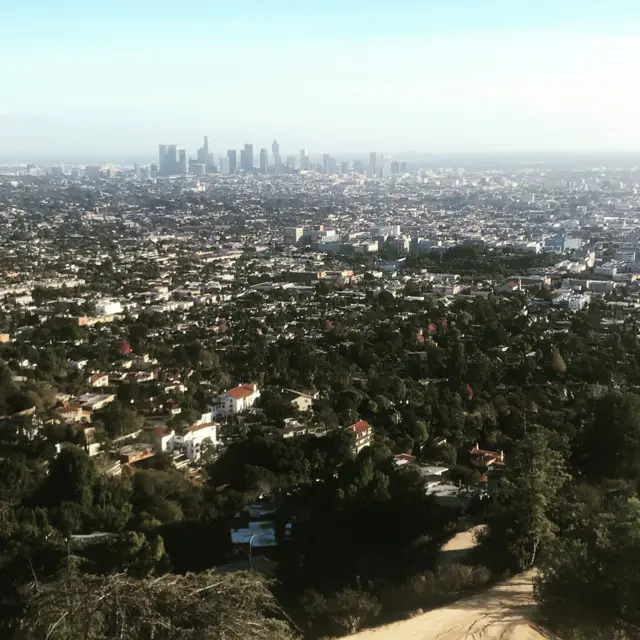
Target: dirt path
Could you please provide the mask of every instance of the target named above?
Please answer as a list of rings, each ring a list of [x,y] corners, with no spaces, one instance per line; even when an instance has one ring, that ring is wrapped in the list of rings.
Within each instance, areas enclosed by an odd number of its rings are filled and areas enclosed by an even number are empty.
[[[413,618],[409,620],[362,632],[351,637],[352,640],[547,640],[547,637],[536,630],[529,624],[528,619],[534,605],[532,580],[533,571],[515,577],[480,594]]]
[[[457,534],[442,546],[438,560],[440,566],[453,563],[458,562],[475,547],[477,546],[477,535],[485,529],[485,525],[480,525],[472,528],[467,531],[463,532]]]

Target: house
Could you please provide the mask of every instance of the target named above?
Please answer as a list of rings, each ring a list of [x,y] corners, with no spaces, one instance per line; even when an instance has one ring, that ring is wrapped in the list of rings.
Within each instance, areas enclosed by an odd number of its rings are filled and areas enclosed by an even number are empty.
[[[235,415],[252,407],[260,396],[260,392],[257,384],[242,384],[219,395],[216,403],[212,408],[214,416],[224,416]]]
[[[394,456],[394,463],[396,467],[403,466],[415,462],[416,458],[415,456],[406,453],[402,453]]]
[[[141,443],[135,443],[122,447],[119,451],[119,459],[122,464],[130,464],[153,457],[155,455],[155,451],[153,447],[147,444]]]
[[[96,388],[107,387],[109,384],[109,378],[108,374],[104,373],[97,373],[90,376],[88,380],[88,383],[91,387]]]
[[[504,455],[503,451],[494,452],[492,451],[480,449],[478,443],[476,443],[474,448],[470,452],[470,461],[472,465],[479,468],[486,469],[496,466],[500,466],[504,464]]]
[[[214,445],[220,444],[217,438],[217,433],[218,427],[217,423],[207,423],[195,424],[187,428],[183,434],[178,434],[174,431],[169,431],[164,427],[157,427],[152,434],[154,444],[157,451],[166,452],[182,451],[190,461],[196,461],[200,458],[203,445],[209,442]]]
[[[319,393],[315,391],[297,391],[290,389],[283,389],[282,392],[283,398],[290,403],[292,407],[299,411],[312,411],[313,401],[319,397]]]
[[[85,450],[89,457],[92,457],[96,455],[100,452],[101,446],[100,442],[97,442],[95,437],[96,431],[95,427],[87,426],[83,425],[79,427],[83,434],[85,444],[84,446]]]
[[[79,397],[79,401],[86,410],[95,411],[103,408],[115,400],[115,394],[85,394]]]
[[[85,409],[80,405],[67,405],[57,410],[57,412],[60,418],[66,423],[71,424],[78,422],[91,422],[91,411]]]
[[[373,431],[371,425],[363,420],[361,420],[345,428],[352,430],[355,435],[354,449],[357,455],[363,448],[369,446],[372,442]]]
[[[284,427],[277,430],[283,438],[292,438],[307,435],[314,435],[317,437],[321,437],[327,434],[327,429],[324,427],[313,427],[302,424],[294,418],[288,418],[284,420]]]

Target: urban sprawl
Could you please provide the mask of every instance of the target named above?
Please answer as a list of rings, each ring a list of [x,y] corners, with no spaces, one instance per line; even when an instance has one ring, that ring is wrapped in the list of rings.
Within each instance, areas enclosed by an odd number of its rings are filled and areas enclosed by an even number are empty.
[[[3,558],[13,558],[14,548],[32,548],[34,566],[21,574],[23,584],[50,570],[43,553],[76,554],[116,576],[134,570],[141,576],[249,569],[278,578],[285,609],[309,637],[349,633],[424,606],[414,593],[400,597],[397,585],[419,572],[445,591],[432,551],[464,525],[482,523],[497,536],[496,497],[509,474],[547,472],[537,487],[549,506],[568,480],[557,471],[564,463],[576,479],[632,478],[634,464],[611,470],[640,448],[639,436],[589,431],[605,419],[626,420],[618,404],[640,388],[637,321],[640,315],[640,169],[623,163],[489,162],[438,168],[376,152],[356,161],[299,153],[281,157],[278,142],[254,155],[252,144],[216,157],[207,138],[194,159],[175,145],[160,145],[157,163],[149,165],[9,165],[0,168],[0,503],[9,505],[0,522]],[[536,555],[538,540],[522,542],[510,528],[504,567],[528,568],[522,558]],[[450,596],[488,583],[492,578],[475,567]],[[566,525],[560,510],[548,513],[549,535]],[[529,495],[516,478],[518,498]]]

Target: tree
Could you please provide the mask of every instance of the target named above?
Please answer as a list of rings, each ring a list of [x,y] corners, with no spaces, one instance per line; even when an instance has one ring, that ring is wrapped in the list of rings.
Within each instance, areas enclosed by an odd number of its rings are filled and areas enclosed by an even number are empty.
[[[82,450],[74,446],[64,448],[52,462],[47,478],[41,490],[41,498],[44,505],[57,506],[64,502],[75,503],[79,505],[90,505],[93,495],[93,487],[96,477],[96,471],[93,463]]]
[[[508,458],[505,472],[499,483],[483,542],[496,566],[510,570],[524,570],[534,566],[547,545],[553,540],[556,527],[550,516],[555,504],[556,494],[568,479],[563,457],[550,447],[551,433],[540,427],[532,427]]]
[[[558,349],[554,348],[552,355],[551,366],[552,370],[557,374],[561,376],[565,374],[566,370],[566,365],[564,360]]]
[[[604,499],[593,505],[584,522],[559,536],[551,545],[540,568],[540,572],[535,585],[535,593],[544,621],[564,638],[580,640],[618,638],[622,640],[640,637],[640,517],[640,501],[638,497],[616,496],[612,499]]]
[[[331,633],[333,635],[350,635],[355,633],[368,621],[372,621],[379,614],[381,607],[376,597],[364,591],[350,588],[344,588],[328,598],[311,589],[303,595],[301,603],[310,626],[316,631]]]
[[[619,478],[631,480],[640,479],[640,396],[629,393],[609,393],[601,398],[595,400],[594,416],[592,421],[585,431],[581,451],[582,457],[581,464],[591,479],[599,481],[605,478]]]
[[[282,620],[280,609],[263,578],[254,573],[168,575],[151,579],[136,579],[124,574],[99,576],[80,573],[77,558],[71,557],[52,581],[33,583],[26,591],[26,608],[17,635],[18,640],[75,640],[81,638],[92,640],[110,640],[114,638],[155,638],[159,640],[222,640],[228,638],[287,640],[295,637],[288,624]]]

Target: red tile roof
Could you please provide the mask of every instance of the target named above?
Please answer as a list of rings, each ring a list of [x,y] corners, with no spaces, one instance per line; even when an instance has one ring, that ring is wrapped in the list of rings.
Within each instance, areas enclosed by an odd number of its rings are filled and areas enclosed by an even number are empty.
[[[394,459],[399,462],[400,461],[405,461],[408,463],[414,462],[416,460],[416,456],[410,455],[411,454],[401,453],[403,454],[398,454],[394,456]]]
[[[353,424],[348,427],[349,429],[353,430],[356,435],[360,435],[365,433],[371,430],[371,425],[363,420],[361,420]]]
[[[212,426],[216,423],[210,422],[212,423],[206,423],[198,425],[192,425],[186,429],[190,432],[195,432]]]
[[[227,394],[233,398],[238,400],[247,397],[251,395],[255,392],[255,386],[252,384],[244,384],[229,390],[228,389]]]

